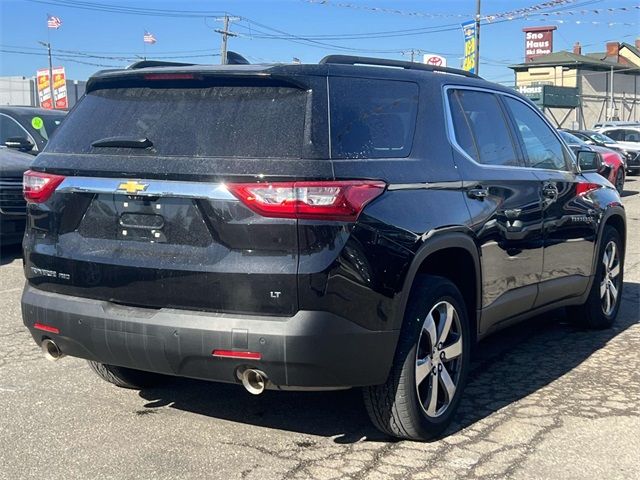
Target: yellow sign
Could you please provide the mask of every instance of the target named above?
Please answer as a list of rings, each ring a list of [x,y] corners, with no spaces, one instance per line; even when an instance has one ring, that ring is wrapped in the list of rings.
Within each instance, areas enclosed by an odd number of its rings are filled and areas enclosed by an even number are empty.
[[[118,190],[123,190],[130,194],[133,194],[144,191],[148,188],[148,184],[143,184],[133,180],[131,180],[122,183],[118,186]]]
[[[462,23],[462,27],[464,36],[464,49],[465,51],[462,69],[472,73],[476,72],[475,58],[476,50],[476,26],[474,20]]]

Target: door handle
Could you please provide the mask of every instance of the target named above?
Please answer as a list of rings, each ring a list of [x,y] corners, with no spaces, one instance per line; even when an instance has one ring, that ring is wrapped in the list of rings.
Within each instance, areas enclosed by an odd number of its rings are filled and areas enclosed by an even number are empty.
[[[472,188],[468,190],[467,189],[467,194],[470,198],[479,199],[481,200],[489,196],[489,192],[488,188],[484,188],[479,186],[478,187]]]

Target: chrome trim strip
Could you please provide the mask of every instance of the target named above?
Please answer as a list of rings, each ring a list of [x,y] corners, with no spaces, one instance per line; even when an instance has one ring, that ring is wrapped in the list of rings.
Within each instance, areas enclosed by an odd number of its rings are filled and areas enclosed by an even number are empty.
[[[458,190],[465,187],[464,186],[462,181],[444,181],[442,182],[432,182],[416,183],[396,184],[392,184],[388,185],[387,189],[388,191],[405,190],[426,189],[443,190]]]
[[[215,183],[137,179],[90,177],[73,177],[66,177],[56,190],[57,193],[90,193],[117,194],[135,196],[192,198],[214,200],[238,200],[235,196],[231,194],[223,183]],[[119,189],[120,185],[129,181],[134,181],[147,186],[145,190],[132,194]]]

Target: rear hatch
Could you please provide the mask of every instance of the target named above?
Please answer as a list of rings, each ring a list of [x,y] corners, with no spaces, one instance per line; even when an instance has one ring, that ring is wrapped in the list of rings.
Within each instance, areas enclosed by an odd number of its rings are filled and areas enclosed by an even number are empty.
[[[240,197],[253,194],[242,185],[280,181],[285,187],[300,179],[332,179],[326,131],[326,78],[309,76],[283,79],[261,74],[130,73],[107,75],[90,83],[88,93],[67,118],[32,168],[51,177],[55,192],[29,204],[30,216],[25,246],[27,254],[25,269],[28,280],[42,289],[128,305],[287,315],[298,310],[296,280],[298,264],[297,219],[281,215],[263,215]]]

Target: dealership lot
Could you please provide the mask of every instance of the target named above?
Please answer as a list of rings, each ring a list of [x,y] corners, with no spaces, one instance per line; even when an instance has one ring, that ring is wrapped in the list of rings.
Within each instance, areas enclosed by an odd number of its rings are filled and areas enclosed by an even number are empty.
[[[358,390],[321,393],[267,392],[259,397],[251,396],[238,386],[177,379],[166,387],[137,391],[119,389],[100,380],[81,359],[65,358],[56,363],[46,362],[22,325],[19,301],[23,279],[18,249],[5,249],[0,262],[0,321],[4,346],[0,359],[0,400],[4,411],[0,419],[0,478],[245,478],[249,479],[278,478],[515,478],[634,478],[640,470],[640,323],[640,177],[628,177],[624,201],[627,210],[628,230],[624,300],[615,328],[598,332],[581,331],[563,322],[563,312],[537,318],[497,334],[481,344],[456,423],[443,440],[428,443],[392,442],[380,435],[369,422]]]

